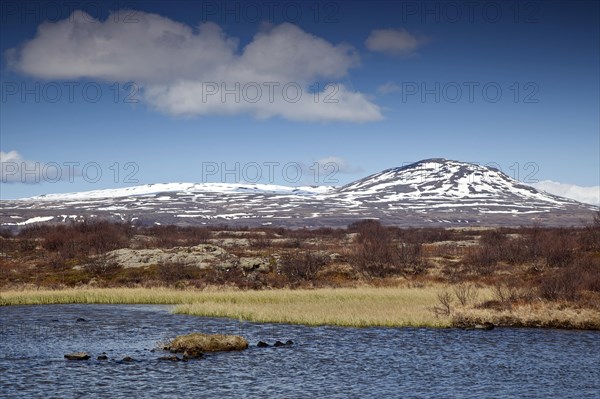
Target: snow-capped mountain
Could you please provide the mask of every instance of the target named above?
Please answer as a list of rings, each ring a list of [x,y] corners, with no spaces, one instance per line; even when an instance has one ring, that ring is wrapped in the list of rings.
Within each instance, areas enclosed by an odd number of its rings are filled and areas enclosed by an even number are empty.
[[[442,159],[428,159],[405,166],[386,170],[341,187],[317,186],[291,187],[265,184],[193,183],[154,184],[125,188],[62,194],[51,194],[0,203],[0,223],[5,227],[17,227],[39,222],[63,222],[88,218],[107,218],[149,224],[167,224],[192,225],[213,224],[307,226],[341,226],[363,218],[377,218],[386,223],[408,226],[505,225],[515,226],[536,223],[548,225],[578,225],[589,220],[595,208],[572,200],[540,192],[509,177],[496,169],[479,165]]]

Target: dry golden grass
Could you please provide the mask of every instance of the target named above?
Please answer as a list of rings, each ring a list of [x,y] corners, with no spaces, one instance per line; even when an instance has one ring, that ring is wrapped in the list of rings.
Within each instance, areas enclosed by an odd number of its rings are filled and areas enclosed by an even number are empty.
[[[209,334],[194,333],[192,334],[178,336],[169,343],[167,347],[171,352],[184,353],[212,352],[227,351],[234,351],[243,350],[248,348],[248,341],[243,337],[235,335]]]
[[[248,321],[312,325],[329,325],[359,327],[378,326],[401,327],[447,327],[490,322],[496,325],[505,326],[600,329],[600,312],[592,309],[579,309],[563,304],[540,302],[520,305],[509,310],[479,309],[475,305],[494,298],[492,289],[477,288],[476,302],[459,307],[457,299],[453,297],[451,314],[436,316],[431,309],[439,304],[438,294],[442,292],[453,292],[453,286],[431,285],[423,287],[369,287],[333,289],[295,290],[286,289],[258,291],[224,290],[177,290],[165,288],[138,288],[39,290],[8,291],[0,293],[0,305],[31,305],[76,303],[91,304],[167,304],[176,305],[173,312],[200,316],[233,318]]]
[[[449,327],[452,320],[448,317],[436,317],[430,309],[437,303],[437,295],[442,287],[429,287],[427,288],[359,288],[300,290],[251,291],[241,292],[227,298],[221,297],[177,306],[174,312],[187,314],[218,317],[228,317],[260,322],[266,322],[311,325],[330,325],[360,327],[381,326]]]
[[[455,316],[455,321],[459,324],[471,325],[486,322],[490,322],[498,326],[523,327],[546,328],[589,329],[600,330],[600,312],[593,309],[580,309],[563,304],[542,302],[537,302],[532,304],[523,304],[507,310],[501,310],[479,309],[472,308],[459,310]]]
[[[86,288],[82,289],[71,289],[49,290],[44,289],[34,290],[17,290],[0,292],[0,306],[9,305],[36,305],[59,304],[169,304],[177,304],[193,302],[198,293],[193,291],[185,291],[166,288],[109,288],[103,289]]]
[[[363,327],[370,326],[412,326],[447,327],[451,325],[451,317],[436,317],[430,310],[437,303],[437,293],[444,289],[441,285],[422,288],[356,288],[301,290],[239,291],[238,290],[212,291],[177,290],[162,288],[145,289],[141,288],[87,289],[9,291],[0,294],[0,305],[64,304],[72,303],[105,304],[176,304],[175,312],[200,316],[227,317],[250,321],[301,324],[310,325],[330,325]]]

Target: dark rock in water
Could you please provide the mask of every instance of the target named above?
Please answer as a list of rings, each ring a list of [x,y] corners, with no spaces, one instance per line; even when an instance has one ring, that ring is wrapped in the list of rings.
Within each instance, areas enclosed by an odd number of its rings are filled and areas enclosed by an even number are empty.
[[[136,360],[128,356],[127,356],[125,357],[120,361],[123,362],[133,362]]]
[[[257,343],[257,347],[263,348],[265,347],[269,347],[270,345],[268,343],[261,341],[260,341]]]
[[[492,323],[488,322],[484,322],[486,323],[474,325],[476,326],[472,327],[477,330],[493,330],[495,326]]]
[[[180,361],[184,360],[175,355],[170,355],[172,356],[165,356],[158,358],[158,360],[163,361],[171,361],[178,362],[176,361]]]
[[[65,354],[64,357],[65,359],[70,360],[87,360],[91,357],[90,356],[87,352],[75,352],[73,353]]]
[[[184,360],[193,359],[199,359],[203,357],[205,355],[201,352],[196,350],[185,350],[183,354],[183,358]]]
[[[83,318],[77,318],[76,321],[78,323],[83,322],[87,322],[87,320]]]
[[[108,358],[108,356],[104,353],[100,354],[97,358],[97,360],[107,360]]]
[[[293,341],[292,340],[288,340],[284,343],[278,340],[274,344],[275,347],[279,347],[293,345]]]

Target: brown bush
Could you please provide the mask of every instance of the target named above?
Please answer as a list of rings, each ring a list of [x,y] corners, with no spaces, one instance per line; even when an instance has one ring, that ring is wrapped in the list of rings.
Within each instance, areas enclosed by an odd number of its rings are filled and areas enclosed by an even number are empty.
[[[283,254],[282,255],[279,262],[279,270],[283,275],[287,277],[290,282],[295,283],[306,281],[314,281],[317,275],[327,264],[329,260],[328,257],[309,251],[290,251]]]
[[[427,263],[424,261],[422,252],[422,244],[420,243],[402,242],[396,248],[396,255],[402,272],[412,274],[421,274],[427,269]]]
[[[104,254],[102,254],[93,258],[86,264],[85,269],[94,276],[99,277],[103,276],[112,275],[122,269],[122,266]]]
[[[594,214],[592,221],[584,229],[579,236],[579,243],[583,250],[590,251],[600,251],[600,210]]]
[[[582,295],[584,291],[600,292],[600,258],[592,256],[582,256],[571,263],[567,267],[552,271],[540,277],[534,284],[540,297],[547,300],[557,301],[561,300],[572,301],[578,300]]]
[[[270,248],[272,245],[272,240],[268,238],[265,236],[259,236],[259,237],[251,239],[250,240],[250,246],[253,248],[257,249],[261,249]]]
[[[201,244],[207,243],[211,237],[212,233],[210,229],[206,227],[182,227],[171,225],[153,226],[142,230],[143,234],[153,237],[155,242],[155,246],[161,248],[171,248],[179,246],[195,246]]]
[[[181,263],[162,263],[158,265],[157,272],[158,278],[162,281],[168,284],[172,284],[180,281],[187,280],[199,279],[202,277],[202,273],[200,269],[194,266],[188,265]]]
[[[463,307],[470,303],[474,303],[477,299],[478,293],[476,289],[473,285],[469,284],[462,283],[457,285],[453,288],[454,293],[459,302]]]
[[[395,250],[392,241],[392,235],[390,230],[381,225],[380,221],[372,220],[365,220],[351,224],[349,230],[358,232],[356,239],[354,252],[350,260],[354,268],[360,273],[369,277],[374,277],[381,278],[393,275],[399,272]]]
[[[48,251],[60,253],[65,258],[78,258],[85,257],[89,255],[98,255],[116,249],[127,247],[130,239],[133,234],[133,228],[125,224],[113,223],[103,221],[93,222],[73,223],[69,225],[61,225],[46,229],[34,230],[23,235],[26,237],[44,231],[42,247]]]
[[[479,246],[481,247],[470,248],[467,250],[462,260],[463,263],[469,271],[479,276],[486,276],[491,274],[494,270],[499,260],[497,252],[494,249],[487,246]]]

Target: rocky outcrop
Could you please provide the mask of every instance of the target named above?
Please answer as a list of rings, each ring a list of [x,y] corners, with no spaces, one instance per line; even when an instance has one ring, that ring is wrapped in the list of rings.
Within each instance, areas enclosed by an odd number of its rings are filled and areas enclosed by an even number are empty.
[[[111,251],[106,254],[108,260],[116,263],[125,268],[131,268],[144,267],[152,265],[161,264],[177,263],[200,268],[221,268],[225,269],[237,266],[239,262],[238,258],[234,255],[230,254],[221,247],[210,244],[201,244],[193,247],[178,247],[167,249],[131,249],[125,248]]]
[[[271,263],[269,259],[264,257],[245,257],[239,259],[239,267],[246,271],[270,272],[271,267]]]

